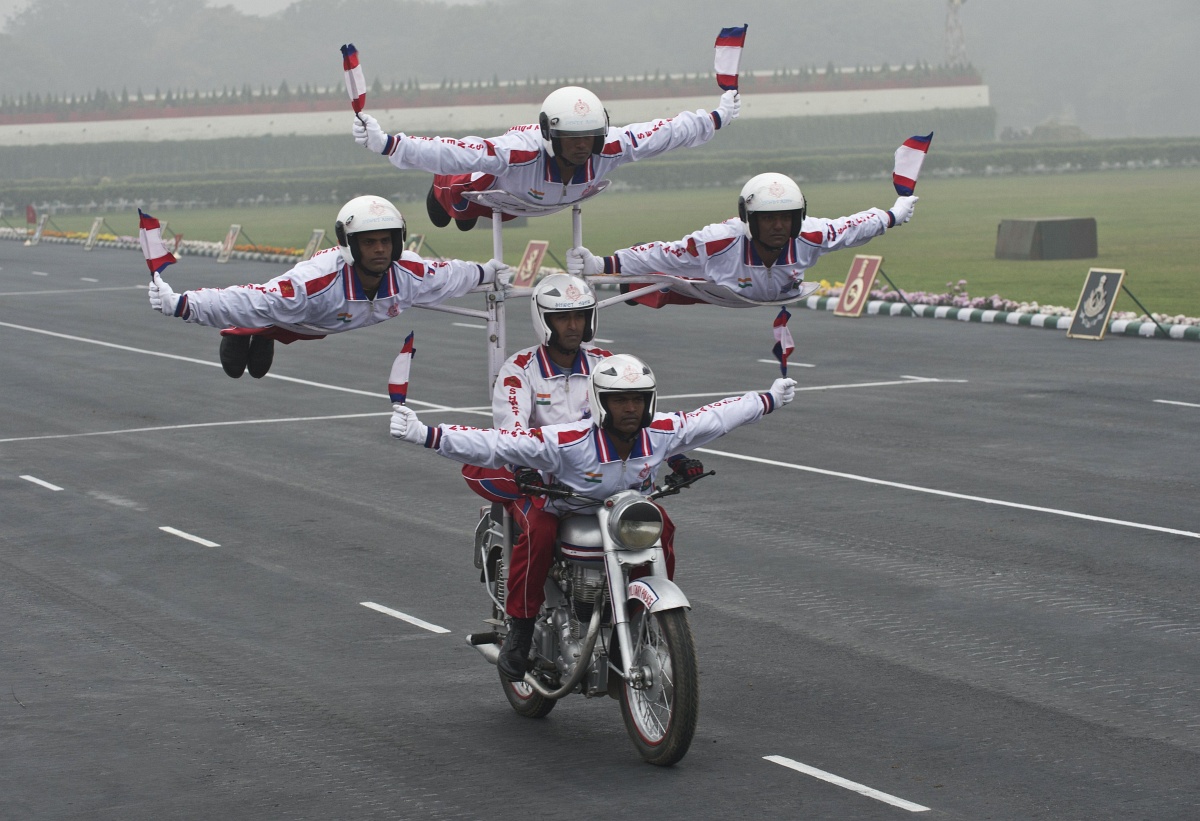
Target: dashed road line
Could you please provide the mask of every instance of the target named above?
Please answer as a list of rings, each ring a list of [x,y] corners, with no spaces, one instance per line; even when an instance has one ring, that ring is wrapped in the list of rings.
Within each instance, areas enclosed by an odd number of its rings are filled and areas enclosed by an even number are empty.
[[[160,530],[179,537],[188,540],[206,547],[218,547],[222,546],[219,544],[169,526],[160,526]]]
[[[1155,403],[1164,404],[1196,408],[1200,408],[1200,404],[1178,401],[1157,399],[1152,401]]]
[[[929,812],[931,808],[905,800],[802,763],[782,756],[770,755],[764,756],[765,760],[808,775],[863,795],[912,812]]]
[[[29,475],[21,475],[20,478],[48,489],[54,491],[61,491],[63,488]]]
[[[449,629],[438,626],[401,612],[378,604],[373,602],[359,602],[362,606],[401,620],[413,625],[437,634],[443,634],[452,632]]]

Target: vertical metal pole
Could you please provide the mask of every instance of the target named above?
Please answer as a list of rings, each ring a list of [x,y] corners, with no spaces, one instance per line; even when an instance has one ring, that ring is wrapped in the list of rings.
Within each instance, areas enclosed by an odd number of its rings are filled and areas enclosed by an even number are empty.
[[[503,261],[502,221],[502,213],[497,209],[493,208],[492,213],[493,256],[493,258],[498,260]]]
[[[583,245],[582,236],[582,227],[581,208],[579,203],[575,203],[572,208],[572,239],[573,247],[579,247]]]
[[[498,373],[506,358],[505,309],[505,293],[503,289],[493,288],[487,295],[488,377],[488,395],[491,396]],[[497,208],[492,210],[493,258],[503,261],[502,214]]]

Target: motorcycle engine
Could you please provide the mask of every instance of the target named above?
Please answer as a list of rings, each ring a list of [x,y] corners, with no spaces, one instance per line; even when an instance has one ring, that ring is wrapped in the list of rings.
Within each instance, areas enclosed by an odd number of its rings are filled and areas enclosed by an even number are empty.
[[[577,629],[582,629],[582,625],[586,625],[591,618],[597,597],[604,588],[606,584],[605,574],[602,567],[593,567],[575,562],[572,566],[571,579],[571,588],[575,619],[577,623]]]

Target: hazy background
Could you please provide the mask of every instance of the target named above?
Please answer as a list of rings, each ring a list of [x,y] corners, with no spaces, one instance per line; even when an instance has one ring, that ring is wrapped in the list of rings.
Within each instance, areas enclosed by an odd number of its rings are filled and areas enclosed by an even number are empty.
[[[179,0],[0,0],[0,94],[112,92],[161,89],[218,90],[224,87],[341,83],[338,45],[351,40],[360,48],[368,80],[515,79],[712,70],[712,42],[720,26],[750,23],[743,69],[945,62],[946,0],[866,0],[837,4],[807,0],[749,0],[733,12],[727,0],[610,0],[581,4],[558,0],[516,0],[416,2],[393,0],[240,0],[225,4]],[[1200,85],[1191,55],[1200,39],[1200,4],[1193,0],[967,0],[960,10],[969,59],[990,86],[999,128],[1026,128],[1050,121],[1079,125],[1091,137],[1200,136]]]

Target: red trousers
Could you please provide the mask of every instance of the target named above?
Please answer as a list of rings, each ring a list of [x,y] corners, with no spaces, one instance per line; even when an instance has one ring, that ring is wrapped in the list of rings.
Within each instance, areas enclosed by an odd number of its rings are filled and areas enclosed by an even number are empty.
[[[473,217],[492,218],[492,210],[468,200],[462,196],[463,192],[478,191],[486,191],[492,189],[496,179],[494,175],[469,173],[453,175],[435,175],[433,185],[434,197],[450,216],[456,219],[467,219]],[[515,218],[512,214],[502,214],[503,221],[508,221]]]
[[[490,501],[503,503],[520,532],[514,545],[507,579],[506,612],[510,617],[525,618],[536,617],[545,599],[544,585],[554,558],[554,548],[559,520],[558,516],[543,509],[543,499],[520,495],[511,472],[505,469],[490,469],[466,465],[462,472],[472,490]],[[673,546],[675,526],[664,510],[659,507],[665,521],[661,538],[668,578],[673,578],[675,560]],[[637,571],[634,577],[645,575],[645,571]]]

